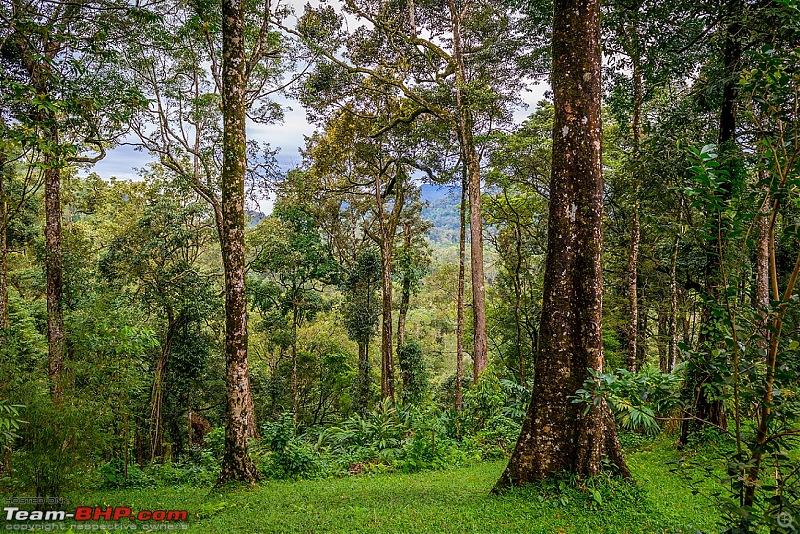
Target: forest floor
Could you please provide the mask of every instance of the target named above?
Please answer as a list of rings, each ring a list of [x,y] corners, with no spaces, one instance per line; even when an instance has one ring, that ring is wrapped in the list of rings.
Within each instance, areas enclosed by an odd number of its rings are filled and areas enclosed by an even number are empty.
[[[446,470],[406,474],[361,475],[345,478],[297,481],[264,481],[259,486],[211,493],[206,489],[181,487],[73,493],[70,497],[73,506],[129,506],[135,510],[188,510],[188,532],[218,533],[245,532],[376,532],[399,533],[447,532],[604,533],[689,533],[719,531],[715,509],[707,499],[692,492],[678,475],[670,472],[680,455],[669,441],[660,440],[628,455],[629,465],[634,476],[633,484],[600,478],[577,489],[564,481],[535,486],[498,496],[488,494],[505,466],[505,461],[488,462]]]

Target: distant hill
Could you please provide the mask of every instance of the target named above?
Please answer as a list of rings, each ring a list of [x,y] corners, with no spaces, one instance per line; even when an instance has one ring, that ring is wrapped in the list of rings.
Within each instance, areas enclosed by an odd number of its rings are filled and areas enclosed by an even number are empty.
[[[423,201],[427,201],[428,205],[422,209],[422,217],[434,224],[429,233],[429,242],[434,248],[445,247],[458,243],[459,235],[459,218],[460,188],[454,187],[445,187],[424,184],[421,193]]]
[[[253,227],[257,225],[262,220],[267,217],[264,213],[260,211],[249,210],[245,210],[246,222],[247,227]]]

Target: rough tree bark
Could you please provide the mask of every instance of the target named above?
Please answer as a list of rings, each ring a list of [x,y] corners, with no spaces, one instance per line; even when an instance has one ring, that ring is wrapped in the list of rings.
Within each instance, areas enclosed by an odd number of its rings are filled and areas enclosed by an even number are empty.
[[[599,472],[605,459],[616,465],[623,477],[629,475],[617,437],[611,412],[604,401],[584,414],[584,407],[571,402],[570,398],[589,376],[587,369],[603,370],[602,319],[602,234],[601,96],[600,0],[555,0],[554,6],[552,83],[555,109],[547,248],[544,284],[544,297],[539,342],[540,350],[535,364],[533,396],[517,443],[508,465],[494,491],[553,476],[561,470],[591,477]]]
[[[246,91],[244,17],[242,0],[222,0],[222,39],[223,47],[222,70],[223,162],[221,177],[221,194],[222,228],[221,243],[225,282],[226,328],[226,420],[225,443],[222,466],[217,485],[232,481],[255,482],[260,477],[249,455],[247,439],[253,419],[247,355],[247,318],[246,314],[244,184],[246,165],[245,95]]]
[[[50,130],[45,134],[51,147],[45,155],[44,170],[45,192],[45,259],[49,368],[51,395],[54,400],[62,399],[64,392],[64,356],[65,342],[62,299],[63,289],[63,271],[60,184],[61,172],[60,161],[51,153],[59,144],[59,133],[55,123],[55,117],[49,116],[45,120]]]

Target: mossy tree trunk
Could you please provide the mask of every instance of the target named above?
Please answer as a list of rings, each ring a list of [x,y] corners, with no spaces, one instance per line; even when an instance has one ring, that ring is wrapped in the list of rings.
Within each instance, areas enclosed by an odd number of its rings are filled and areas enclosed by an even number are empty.
[[[226,330],[225,344],[226,354],[226,419],[225,442],[222,466],[217,485],[232,481],[254,482],[260,477],[249,455],[247,440],[253,420],[253,405],[250,391],[247,350],[247,317],[246,313],[244,183],[246,168],[246,98],[244,16],[242,0],[222,0],[222,41],[223,47],[222,70],[223,162],[221,177],[221,196],[222,226],[221,244],[225,281]]]
[[[555,108],[547,251],[545,267],[544,294],[538,357],[535,364],[533,396],[517,443],[508,465],[494,490],[554,476],[563,470],[587,477],[598,474],[607,458],[625,476],[629,475],[618,441],[612,416],[607,404],[601,403],[584,414],[584,407],[571,402],[570,398],[589,376],[587,369],[603,370],[602,319],[602,230],[601,96],[600,1],[556,0],[554,6],[552,83]]]

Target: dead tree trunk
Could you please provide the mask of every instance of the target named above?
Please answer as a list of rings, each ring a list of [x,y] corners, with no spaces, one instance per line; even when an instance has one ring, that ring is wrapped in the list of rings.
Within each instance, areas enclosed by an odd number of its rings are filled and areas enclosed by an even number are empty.
[[[544,284],[544,297],[539,341],[540,351],[535,365],[533,395],[521,433],[509,463],[494,490],[553,476],[562,470],[585,476],[596,475],[602,468],[604,459],[610,460],[625,477],[629,475],[618,441],[610,408],[603,402],[583,414],[584,407],[571,402],[570,398],[589,376],[587,368],[603,371],[602,316],[602,233],[601,98],[600,1],[556,0],[554,7],[552,83],[555,109],[547,248]]]

